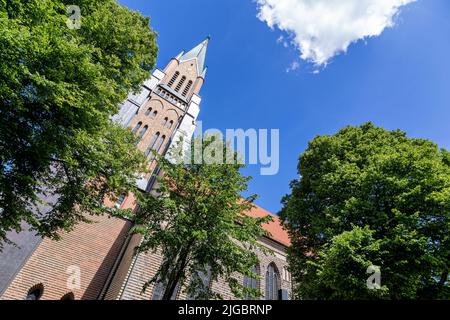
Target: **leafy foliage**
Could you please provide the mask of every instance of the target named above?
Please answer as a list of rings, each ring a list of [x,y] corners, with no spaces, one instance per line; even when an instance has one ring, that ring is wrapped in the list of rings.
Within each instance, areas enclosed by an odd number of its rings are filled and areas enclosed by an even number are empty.
[[[291,182],[291,194],[284,197],[281,215],[284,220],[289,222],[289,231],[293,244],[289,251],[289,258],[293,275],[296,282],[296,296],[323,299],[361,299],[381,297],[394,299],[449,298],[450,226],[450,178],[449,153],[428,140],[408,138],[402,131],[387,131],[368,123],[358,127],[346,127],[334,135],[319,136],[310,142],[308,148],[300,157],[298,169],[300,178]],[[365,272],[369,263],[379,265],[382,277],[382,291],[372,294],[363,288],[368,276]]]
[[[59,228],[70,229],[77,221],[86,220],[86,214],[100,214],[106,211],[102,204],[105,196],[111,197],[133,188],[136,172],[143,169],[144,158],[134,147],[132,133],[113,124],[109,118],[118,111],[117,105],[125,99],[128,92],[137,90],[154,65],[157,52],[154,33],[149,26],[149,19],[119,5],[113,0],[88,1],[10,0],[0,0],[0,194],[0,244],[9,230],[21,231],[21,221],[25,221],[41,235],[56,237]],[[81,10],[81,29],[69,29],[66,24],[68,18],[67,5],[78,5]]]
[[[246,190],[249,177],[242,176],[239,171],[243,166],[239,164],[201,163],[197,165],[193,159],[199,159],[198,154],[208,150],[219,153],[228,148],[216,136],[208,136],[203,139],[199,136],[192,144],[192,150],[187,156],[190,161],[179,161],[180,147],[173,149],[167,158],[158,157],[158,162],[163,174],[159,178],[154,194],[141,194],[138,200],[140,209],[135,215],[137,227],[133,231],[141,234],[145,237],[137,252],[161,250],[164,260],[156,275],[147,283],[143,290],[150,284],[158,281],[166,284],[163,299],[169,299],[177,286],[186,285],[188,295],[199,299],[222,298],[218,294],[213,292],[206,286],[203,275],[211,274],[210,281],[216,280],[220,277],[227,281],[233,293],[239,298],[247,294],[255,296],[261,295],[253,289],[246,288],[235,278],[236,272],[257,278],[252,269],[259,261],[254,249],[266,251],[257,241],[260,236],[266,235],[260,224],[270,221],[271,217],[254,218],[244,213],[253,207],[254,196],[243,199],[240,194]]]
[[[388,297],[388,289],[385,285],[377,290],[369,289],[366,282],[360,280],[368,278],[367,269],[371,266],[376,266],[381,262],[379,258],[380,242],[382,241],[373,239],[373,232],[366,227],[362,228],[355,226],[352,230],[344,232],[332,238],[330,242],[324,245],[323,249],[319,251],[318,255],[319,259],[307,261],[310,270],[315,270],[310,276],[305,276],[304,283],[302,286],[302,290],[308,293],[309,297],[321,297],[325,296],[331,299],[374,299]]]

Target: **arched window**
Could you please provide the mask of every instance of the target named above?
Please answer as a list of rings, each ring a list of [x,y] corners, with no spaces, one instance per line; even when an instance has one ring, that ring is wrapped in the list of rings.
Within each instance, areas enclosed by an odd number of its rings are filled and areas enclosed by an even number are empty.
[[[168,129],[172,128],[174,121],[173,120],[169,120],[171,121],[167,124],[167,128],[170,128]]]
[[[255,278],[244,275],[243,287],[246,288],[253,289],[257,289],[258,287],[258,280]],[[255,298],[255,297],[250,294],[246,294],[245,299],[247,300],[251,300]],[[259,273],[256,266],[254,266],[251,271],[253,272],[251,273],[257,274]]]
[[[145,113],[145,116],[149,116],[152,110],[152,108],[148,108]]]
[[[211,270],[210,266],[208,266],[205,273],[205,271],[200,271],[193,273],[191,279],[191,283],[193,283],[196,288],[196,292],[189,292],[187,298],[187,300],[199,300],[208,298],[208,294],[210,289],[211,277]]]
[[[155,147],[156,152],[159,152],[160,149],[165,140],[166,136],[164,135],[163,135],[160,140],[156,148]]]
[[[141,130],[138,135],[138,141],[140,141],[148,129],[148,128],[147,124],[146,126],[144,126]]]
[[[37,284],[30,288],[26,296],[26,300],[40,300],[40,299],[42,296],[44,291],[44,287],[42,283],[38,284]]]
[[[186,96],[190,89],[193,83],[191,80],[187,83],[187,84],[183,91],[182,95],[185,96]]]
[[[180,73],[177,70],[171,79],[168,83],[168,86],[171,87],[174,83],[178,77]]]
[[[62,296],[60,300],[75,300],[74,294],[72,292],[68,292],[70,293],[67,293],[63,296]]]
[[[175,91],[179,92],[178,91],[180,90],[186,79],[186,78],[187,77],[183,76],[178,83],[175,89]]]
[[[280,279],[278,271],[276,267],[272,262],[267,268],[266,275],[266,279],[265,284],[266,282],[265,293],[265,299],[268,300],[278,300],[278,292],[280,283],[279,279]]]
[[[134,133],[136,133],[142,125],[142,122],[139,122],[132,131]]]
[[[148,156],[150,153],[154,145],[160,134],[160,132],[157,132],[152,138],[150,142],[148,147],[145,152],[145,156]]]
[[[151,118],[155,119],[157,115],[157,111],[156,110],[152,113]]]
[[[166,287],[165,283],[164,283],[161,281],[157,281],[155,284],[154,290],[153,291],[152,300],[162,300]],[[171,297],[171,300],[176,300],[177,295],[179,290],[180,290],[180,283],[178,283]]]
[[[162,123],[165,128],[168,122],[168,117],[165,117]]]
[[[155,152],[151,155],[150,160],[152,160],[156,157],[155,156],[159,151],[166,137],[166,136],[163,135],[159,141],[158,142],[155,148],[154,147]]]

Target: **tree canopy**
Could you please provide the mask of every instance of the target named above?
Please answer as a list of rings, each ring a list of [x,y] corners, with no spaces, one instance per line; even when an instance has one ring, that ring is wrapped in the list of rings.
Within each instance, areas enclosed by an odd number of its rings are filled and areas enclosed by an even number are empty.
[[[144,290],[152,283],[162,283],[164,288],[162,299],[168,300],[177,288],[185,287],[189,297],[199,299],[222,298],[217,292],[211,291],[207,283],[221,278],[226,281],[235,295],[240,298],[246,295],[259,296],[257,290],[244,287],[235,274],[240,273],[249,277],[258,278],[252,268],[258,263],[257,250],[268,253],[258,242],[259,237],[267,234],[260,224],[270,221],[271,217],[254,218],[245,213],[253,207],[254,195],[242,199],[241,193],[247,191],[247,183],[250,178],[241,175],[240,170],[244,165],[238,164],[236,153],[235,164],[224,164],[227,146],[217,136],[208,136],[203,139],[199,135],[191,145],[191,151],[187,156],[190,161],[179,161],[180,148],[173,148],[168,158],[158,157],[158,165],[162,172],[155,187],[155,192],[142,194],[138,198],[139,210],[134,214],[136,226],[133,231],[143,235],[143,241],[136,251],[143,252],[160,250],[164,261],[155,276],[146,283]],[[220,161],[204,161],[207,154],[216,160],[222,157]]]
[[[115,0],[53,0],[0,0],[0,231],[0,244],[5,238],[6,232],[12,230],[20,231],[23,220],[41,235],[57,237],[57,231],[62,228],[69,229],[78,221],[85,220],[86,214],[99,214],[105,212],[102,199],[133,189],[136,173],[143,169],[144,158],[134,147],[132,133],[112,123],[110,117],[118,111],[118,107],[130,91],[137,91],[154,66],[157,53],[155,34],[149,26],[149,19],[120,5]],[[67,11],[67,5],[78,5],[81,11],[81,28],[68,28],[67,21],[71,13]]]
[[[450,238],[450,160],[448,151],[439,149],[432,141],[410,138],[402,131],[388,131],[368,123],[358,127],[348,126],[333,135],[319,136],[312,140],[304,153],[300,156],[298,168],[299,178],[291,182],[291,193],[283,198],[282,218],[288,223],[292,246],[289,250],[289,259],[293,276],[296,282],[296,296],[300,298],[327,299],[357,299],[388,298],[392,299],[449,298]],[[378,266],[381,273],[381,285],[379,289],[370,289],[366,286],[367,270],[371,265]]]

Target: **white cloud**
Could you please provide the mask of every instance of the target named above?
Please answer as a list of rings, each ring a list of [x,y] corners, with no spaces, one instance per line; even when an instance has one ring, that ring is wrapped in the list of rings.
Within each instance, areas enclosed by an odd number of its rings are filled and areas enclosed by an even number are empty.
[[[295,70],[299,69],[300,65],[301,64],[297,61],[293,61],[290,65],[286,70],[287,74],[288,73],[292,71],[296,71]]]
[[[277,43],[280,44],[281,44],[286,48],[288,47],[288,43],[283,36],[279,36],[278,40],[277,38]]]
[[[302,59],[312,62],[317,65],[326,65],[329,60],[339,53],[346,51],[350,44],[361,39],[378,36],[387,28],[393,26],[395,17],[399,14],[400,8],[417,0],[256,0],[258,7],[258,18],[268,24],[272,28],[277,27],[292,34],[293,41],[300,51]],[[277,42],[287,43],[282,36]]]

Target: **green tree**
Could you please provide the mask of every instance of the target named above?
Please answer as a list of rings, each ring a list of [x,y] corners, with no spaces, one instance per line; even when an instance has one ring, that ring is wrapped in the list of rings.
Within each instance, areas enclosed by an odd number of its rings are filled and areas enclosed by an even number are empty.
[[[306,293],[308,297],[313,297],[333,299],[374,299],[388,297],[388,290],[386,286],[381,284],[377,290],[368,288],[366,279],[374,272],[367,272],[369,267],[374,266],[378,267],[381,263],[380,256],[380,240],[375,240],[373,237],[374,232],[368,229],[368,227],[362,228],[355,226],[352,230],[343,232],[332,238],[330,242],[324,245],[322,249],[318,251],[318,259],[308,261],[308,274],[304,275],[301,290]]]
[[[30,0],[0,0],[0,231],[0,243],[6,240],[6,232],[10,230],[21,231],[21,222],[25,221],[42,236],[57,237],[57,230],[69,229],[78,221],[86,221],[86,214],[104,214],[103,199],[133,189],[136,173],[143,169],[144,157],[134,148],[132,132],[113,124],[109,118],[118,111],[117,106],[125,99],[128,92],[138,90],[154,65],[157,52],[154,33],[149,26],[149,19],[118,4],[113,0],[72,0],[68,1]],[[81,10],[81,29],[70,29],[66,23],[69,15],[67,5],[78,5]]]
[[[239,298],[245,295],[260,296],[258,290],[246,288],[235,278],[237,272],[254,278],[259,276],[251,271],[258,261],[255,249],[267,252],[258,242],[258,238],[267,234],[260,224],[270,221],[272,217],[254,218],[244,213],[253,207],[254,195],[243,199],[241,193],[247,191],[247,182],[250,178],[241,175],[239,170],[244,166],[240,164],[224,164],[228,147],[216,136],[208,136],[204,138],[197,137],[191,147],[191,151],[187,156],[190,161],[179,161],[179,147],[170,153],[169,159],[158,157],[158,163],[163,174],[158,179],[154,194],[141,194],[138,199],[140,209],[135,216],[137,226],[134,231],[143,235],[143,241],[136,251],[143,252],[160,250],[164,258],[161,266],[155,276],[146,283],[144,290],[152,283],[159,282],[164,285],[163,300],[168,300],[173,294],[177,287],[186,285],[189,297],[200,299],[222,298],[205,286],[204,276],[208,274],[211,282],[221,277],[226,281],[234,294]],[[237,159],[235,154],[231,159]]]
[[[387,131],[368,123],[358,127],[349,126],[332,135],[319,136],[310,142],[308,148],[300,157],[298,168],[300,178],[291,182],[291,193],[283,198],[282,218],[288,222],[292,246],[289,250],[289,259],[296,286],[296,295],[300,298],[334,299],[361,299],[381,297],[395,299],[450,298],[449,278],[450,258],[450,168],[449,153],[428,140],[408,138],[403,131]],[[369,292],[363,288],[367,278],[366,269],[372,263],[380,267],[382,290],[377,293]]]

